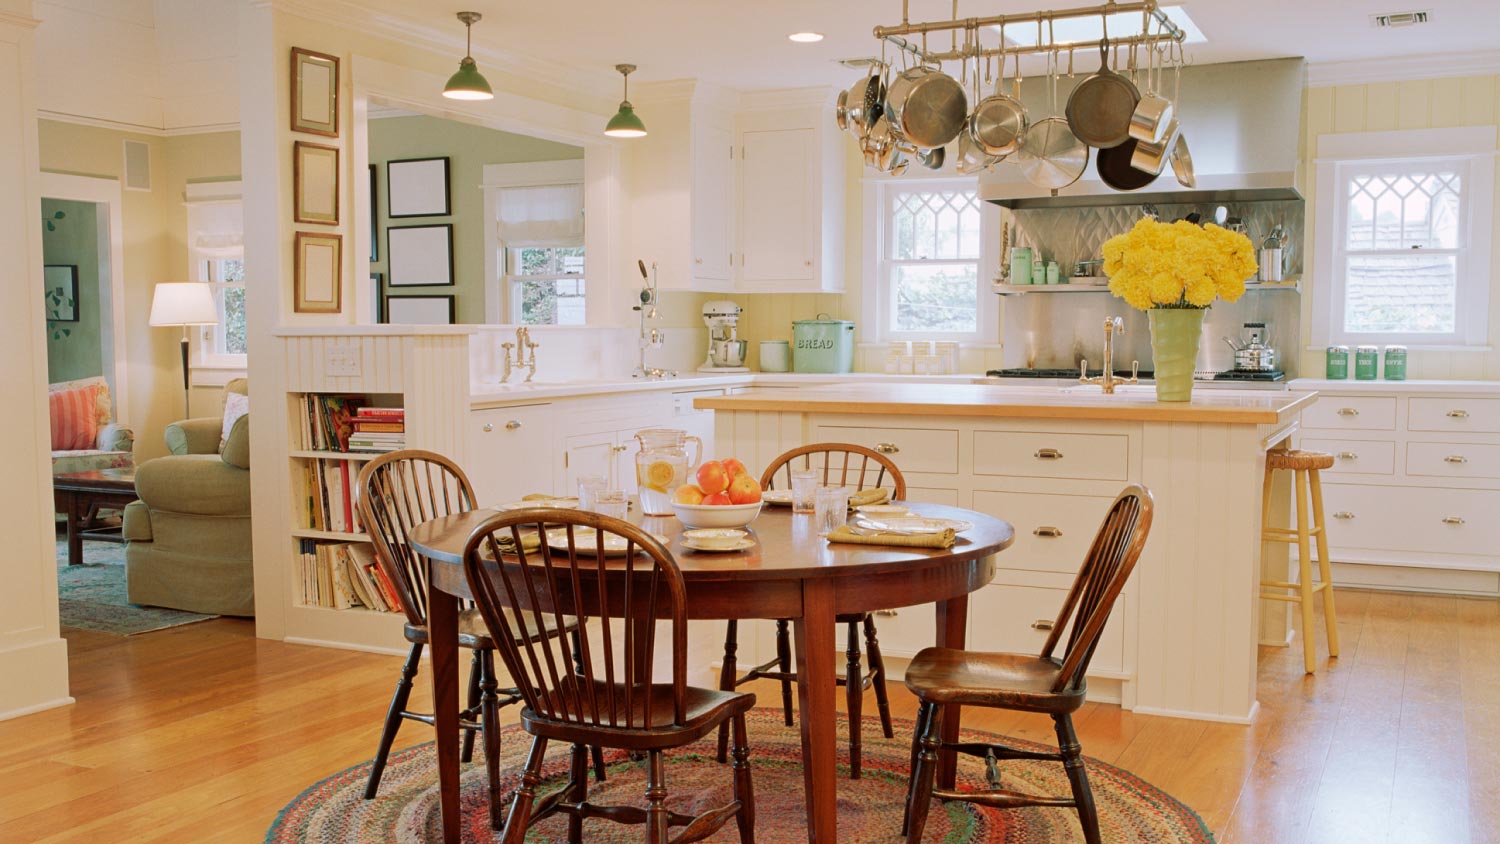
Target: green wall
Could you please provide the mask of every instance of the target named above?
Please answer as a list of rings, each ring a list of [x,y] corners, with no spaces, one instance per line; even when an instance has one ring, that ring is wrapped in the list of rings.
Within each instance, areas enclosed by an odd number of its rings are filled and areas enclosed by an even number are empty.
[[[42,198],[42,216],[52,224],[52,231],[43,224],[43,257],[46,265],[77,265],[78,272],[77,322],[55,322],[48,325],[48,380],[52,383],[104,374],[100,335],[100,269],[97,207],[92,203]],[[65,336],[58,336],[64,329],[69,333]],[[62,219],[54,216],[62,211]]]
[[[456,319],[461,323],[485,322],[484,271],[483,168],[487,164],[523,163],[583,158],[583,148],[422,115],[374,119],[369,121],[369,161],[377,167],[375,203],[378,223],[378,260],[370,265],[370,271],[381,273],[388,281],[386,228],[392,221],[396,225],[453,224],[455,286],[449,287],[400,287],[397,295],[456,295]],[[451,216],[389,219],[385,162],[394,160],[448,156],[452,212]]]

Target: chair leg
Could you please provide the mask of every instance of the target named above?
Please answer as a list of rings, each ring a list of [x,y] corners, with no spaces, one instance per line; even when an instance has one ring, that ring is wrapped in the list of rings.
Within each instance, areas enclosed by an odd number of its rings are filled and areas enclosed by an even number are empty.
[[[859,625],[853,621],[847,624],[846,669],[846,696],[849,725],[849,758],[851,779],[855,780],[860,779],[862,747],[862,715],[863,681],[861,669]]]
[[[480,679],[481,695],[480,700],[483,747],[488,783],[490,825],[493,830],[501,830],[504,823],[503,795],[500,784],[501,777],[499,761],[501,746],[497,684],[492,651],[480,651]]]
[[[741,804],[737,820],[741,844],[754,844],[754,825],[755,815],[753,785],[748,758],[749,754],[745,714],[741,713],[733,717],[734,748],[733,752],[734,766],[734,796]]]
[[[894,738],[893,728],[886,685],[886,672],[876,633],[873,615],[864,619],[865,648],[871,675],[883,732],[885,738]]]
[[[934,706],[925,702],[919,705],[913,732],[908,775],[908,786],[900,834],[905,836],[908,830],[913,803],[916,791],[919,756],[927,725],[933,713]]]
[[[1321,581],[1324,585],[1323,597],[1327,642],[1330,657],[1337,657],[1339,653],[1339,641],[1336,620],[1335,601],[1331,576],[1326,524],[1321,487],[1320,474],[1318,470],[1311,470],[1310,475],[1313,514],[1315,526],[1321,529],[1317,537],[1318,562]]]
[[[534,738],[520,785],[515,794],[512,807],[505,823],[502,838],[502,844],[524,844],[525,835],[530,822],[537,787],[541,780],[540,775],[548,742],[545,737]]]
[[[786,619],[777,620],[776,643],[776,649],[779,671],[788,675],[793,671],[789,630],[789,623]],[[789,679],[782,679],[781,684],[781,690],[784,714],[784,722],[786,726],[794,726],[793,703],[793,682]]]
[[[568,786],[568,801],[582,805],[586,801],[588,783],[589,751],[585,745],[573,744],[572,752],[570,778]],[[582,844],[582,816],[570,812],[568,820],[568,844]]]
[[[468,680],[468,687],[465,708],[470,711],[476,710],[480,707],[481,699],[480,679],[481,675],[480,652],[477,650],[473,652]],[[476,737],[476,730],[464,730],[460,761],[466,764],[472,761],[472,755]]]
[[[1315,634],[1313,628],[1314,619],[1311,568],[1309,493],[1307,471],[1296,470],[1296,513],[1299,557],[1299,589],[1305,670],[1309,675],[1316,672]]]
[[[1060,751],[1064,759],[1063,763],[1071,786],[1086,844],[1100,844],[1100,834],[1097,814],[1078,740],[1069,714],[1058,716],[1054,716]]]
[[[733,691],[737,678],[737,621],[731,619],[726,622],[726,632],[724,644],[724,651],[719,679],[719,689],[723,691]],[[724,764],[727,760],[729,724],[721,724],[718,729],[717,738],[717,761]]]
[[[646,792],[647,804],[647,844],[668,844],[669,814],[665,804],[667,793],[665,783],[663,753],[659,750],[653,750],[649,752],[648,773],[648,784]]]
[[[423,648],[423,644],[415,643],[401,669],[400,676],[387,713],[375,758],[373,762],[364,796],[366,800],[374,798],[395,737],[399,729],[410,696]]]
[[[911,793],[905,837],[906,844],[917,844],[921,841],[930,807],[941,742],[941,727],[943,712],[940,705],[924,702],[921,707],[929,710],[924,720],[925,724],[921,734],[921,747],[912,776]]]

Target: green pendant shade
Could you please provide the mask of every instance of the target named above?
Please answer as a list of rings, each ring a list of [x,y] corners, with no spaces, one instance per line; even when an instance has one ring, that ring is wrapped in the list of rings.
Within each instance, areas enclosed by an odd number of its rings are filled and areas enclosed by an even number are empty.
[[[477,69],[477,63],[470,57],[465,57],[461,62],[459,68],[446,83],[443,93],[446,98],[465,100],[483,100],[492,99],[494,95],[489,83]]]
[[[608,122],[605,130],[605,134],[612,137],[624,137],[629,138],[642,137],[648,134],[643,123],[628,101],[623,101],[619,110]]]

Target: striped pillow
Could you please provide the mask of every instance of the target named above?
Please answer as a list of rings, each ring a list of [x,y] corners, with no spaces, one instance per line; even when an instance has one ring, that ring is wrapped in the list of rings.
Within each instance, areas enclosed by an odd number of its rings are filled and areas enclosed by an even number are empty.
[[[98,386],[89,386],[76,389],[49,393],[50,428],[51,450],[87,450],[96,448],[99,426],[95,408]]]

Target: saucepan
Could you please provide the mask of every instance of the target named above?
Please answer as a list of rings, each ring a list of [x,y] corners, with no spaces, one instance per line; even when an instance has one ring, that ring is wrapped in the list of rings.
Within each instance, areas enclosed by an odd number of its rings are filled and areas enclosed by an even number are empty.
[[[1029,125],[1027,110],[1020,100],[1020,87],[1022,79],[1019,54],[1017,53],[1013,95],[1004,94],[1005,55],[1002,51],[1000,58],[1000,70],[994,93],[979,102],[969,119],[967,129],[972,141],[987,154],[995,156],[1008,155],[1018,150]],[[1004,45],[1004,26],[1002,22],[1000,34],[1002,49]]]
[[[1139,141],[1157,144],[1162,144],[1169,139],[1169,127],[1173,121],[1174,103],[1158,93],[1162,72],[1161,63],[1157,60],[1157,48],[1148,45],[1146,76],[1148,91],[1139,101],[1130,119],[1129,136]],[[1150,17],[1147,12],[1147,24],[1149,27]]]
[[[895,129],[919,147],[932,148],[943,146],[955,139],[966,125],[968,113],[967,99],[961,84],[940,70],[921,64],[901,72],[891,83],[886,98],[887,115]]]

